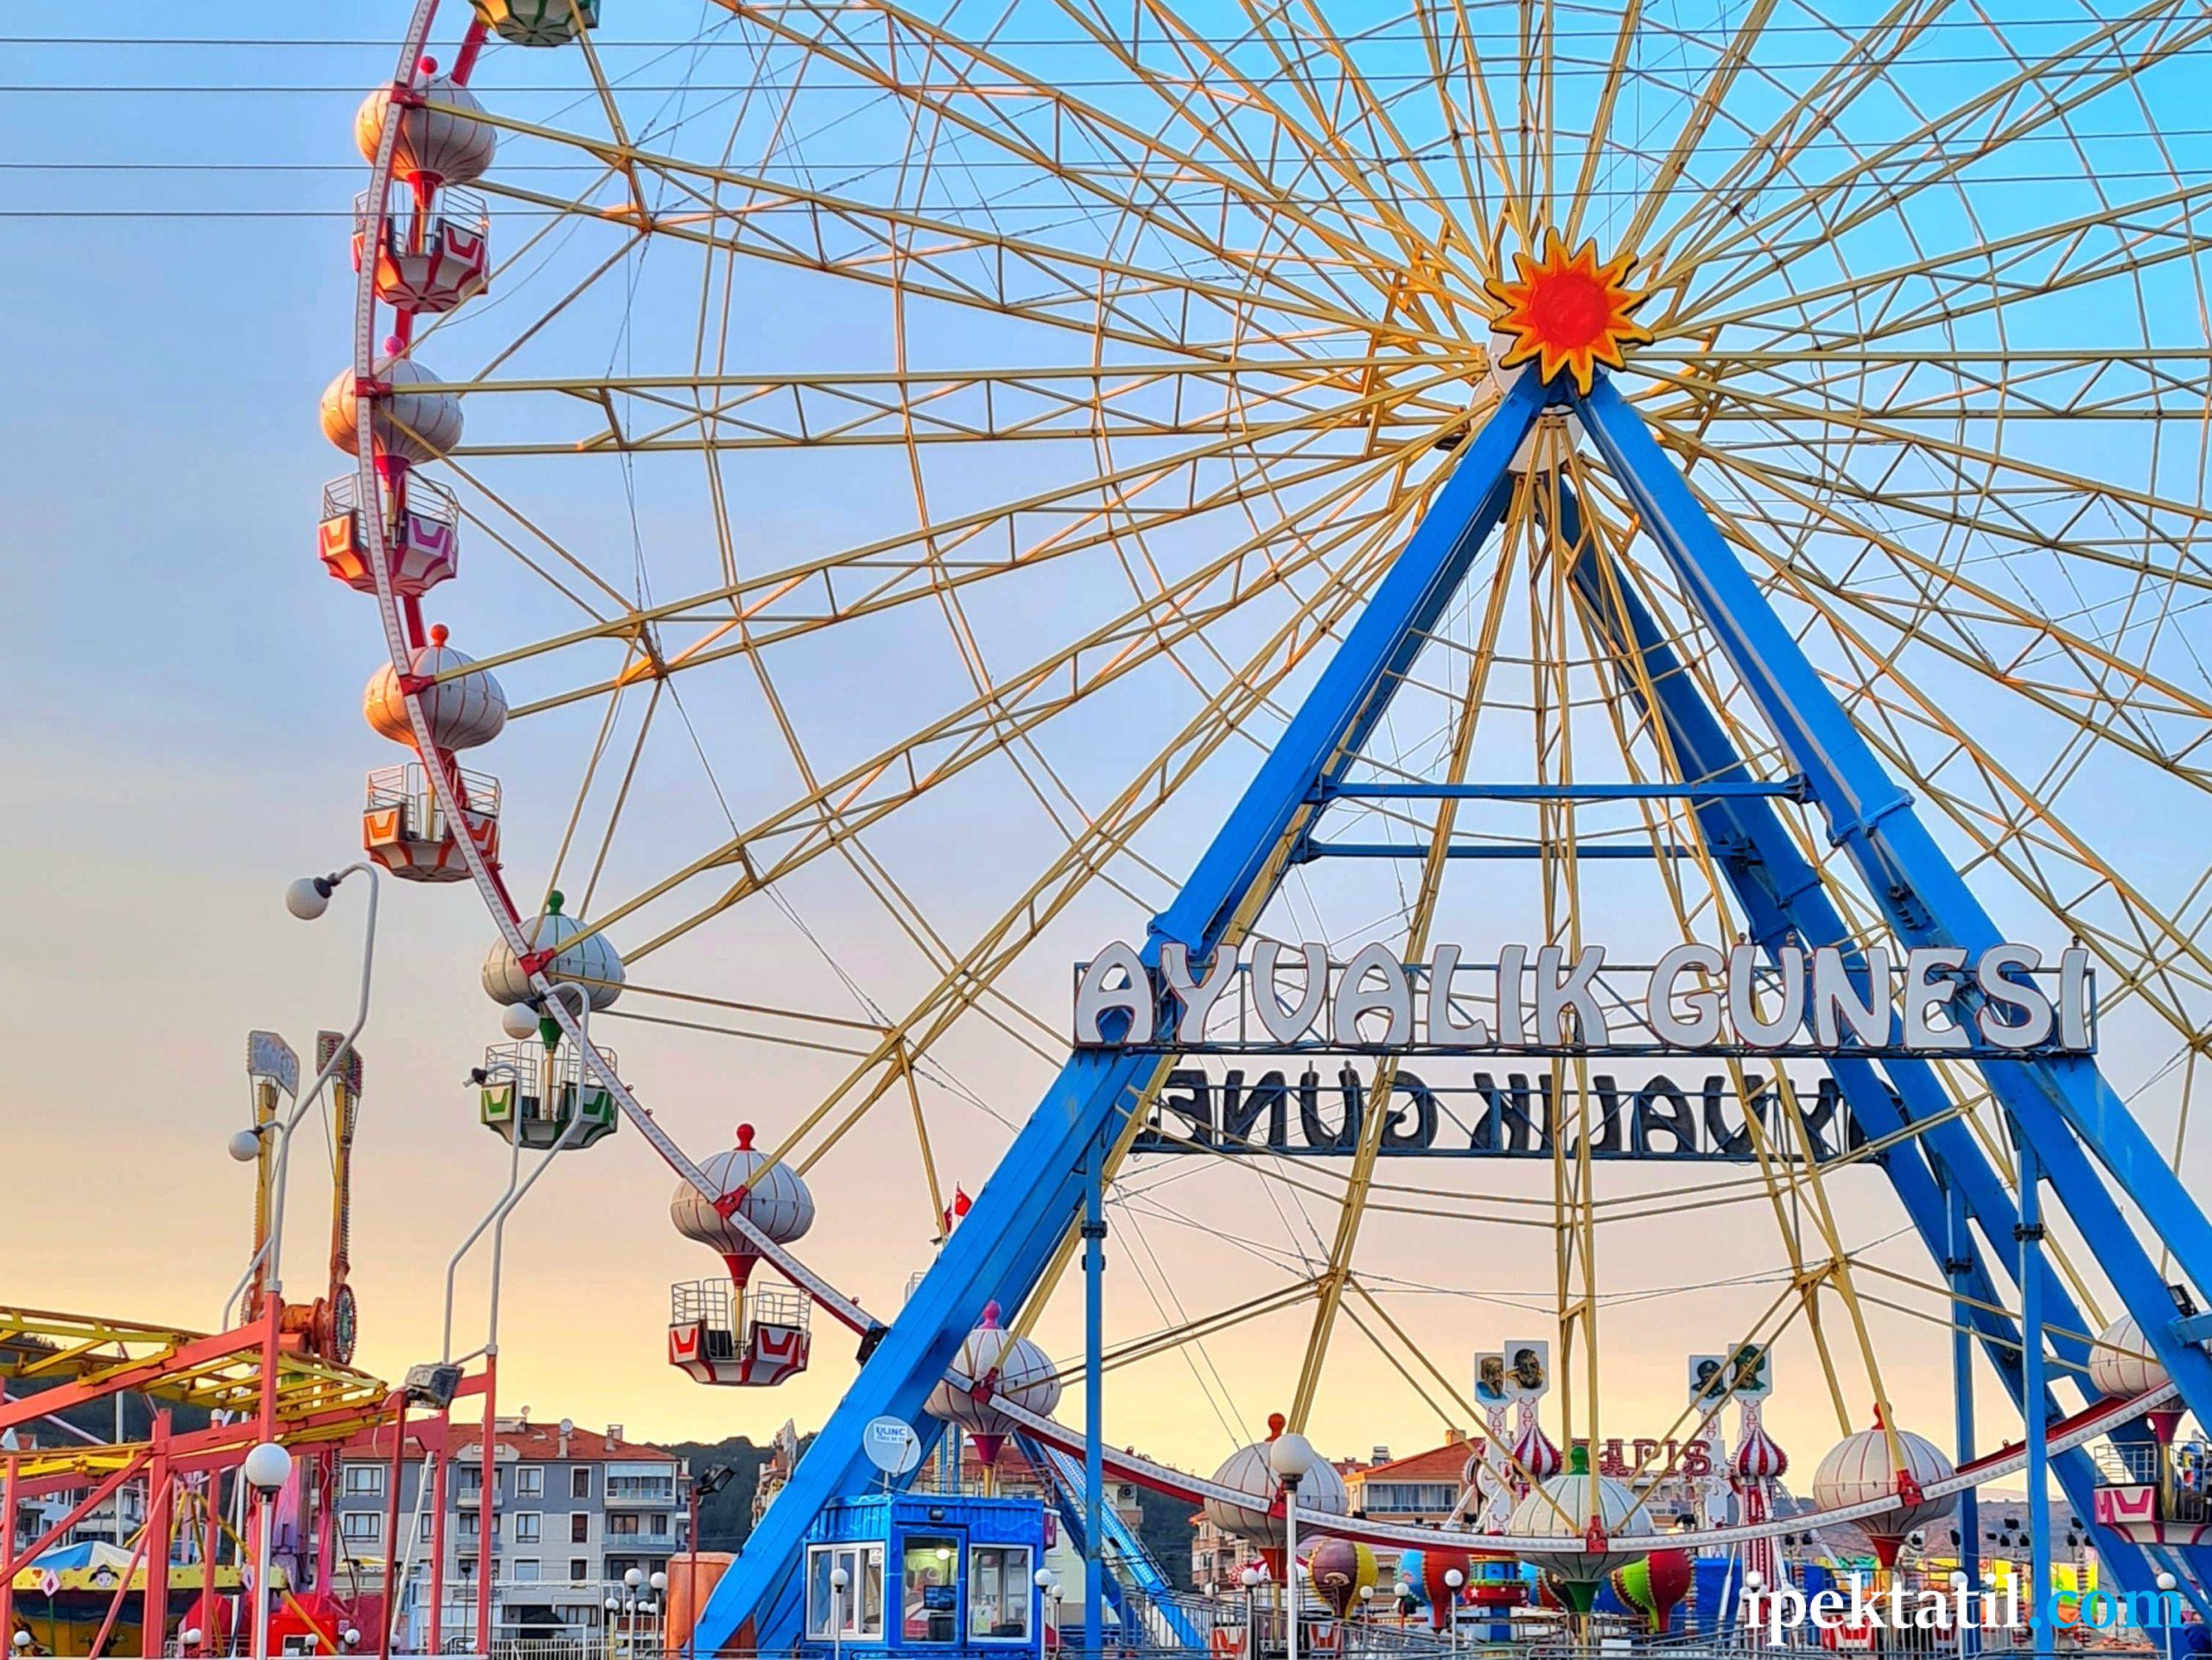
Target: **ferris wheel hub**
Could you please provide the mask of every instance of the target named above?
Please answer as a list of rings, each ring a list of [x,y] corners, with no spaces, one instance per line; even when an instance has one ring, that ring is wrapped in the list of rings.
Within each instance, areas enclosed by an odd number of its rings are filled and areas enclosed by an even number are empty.
[[[1591,391],[1597,366],[1624,367],[1627,347],[1652,341],[1653,334],[1633,319],[1650,291],[1631,288],[1626,280],[1635,256],[1624,251],[1601,262],[1594,239],[1570,252],[1557,230],[1546,231],[1540,257],[1523,251],[1514,254],[1515,278],[1492,277],[1484,285],[1493,304],[1492,326],[1509,342],[1498,363],[1505,370],[1535,360],[1547,384],[1567,373],[1581,393]]]

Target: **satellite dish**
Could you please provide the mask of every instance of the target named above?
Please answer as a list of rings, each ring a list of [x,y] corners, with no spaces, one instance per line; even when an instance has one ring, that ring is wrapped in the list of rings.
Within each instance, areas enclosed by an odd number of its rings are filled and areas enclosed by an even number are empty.
[[[872,1463],[888,1478],[909,1473],[918,1464],[921,1454],[920,1439],[910,1424],[896,1416],[884,1415],[870,1420],[862,1431],[863,1449]]]

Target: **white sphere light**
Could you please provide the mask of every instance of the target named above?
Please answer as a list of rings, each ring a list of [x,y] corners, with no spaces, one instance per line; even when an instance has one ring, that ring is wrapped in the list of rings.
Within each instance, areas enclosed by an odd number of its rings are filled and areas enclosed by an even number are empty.
[[[341,1640],[349,1647],[357,1646],[361,1640],[361,1634],[358,1628],[348,1626],[341,1635]]]
[[[202,1631],[195,1626],[187,1628],[180,1633],[181,1641],[187,1646],[197,1646],[202,1640]]]
[[[573,983],[587,995],[591,1009],[603,1010],[619,1000],[626,974],[619,955],[603,934],[594,933],[578,940],[585,925],[562,913],[563,895],[556,891],[548,894],[546,912],[519,927],[526,945],[533,953],[553,951],[542,971],[555,983]],[[499,1004],[535,1003],[538,995],[504,937],[495,943],[481,967],[481,983],[486,994]]]
[[[1053,1576],[1049,1569],[1039,1568],[1033,1575],[1033,1582],[1040,1589],[1049,1587],[1053,1581]]]
[[[442,458],[459,445],[465,425],[461,399],[450,391],[422,389],[439,385],[438,374],[408,357],[397,356],[396,343],[387,342],[387,354],[375,360],[370,378],[385,389],[372,398],[371,436],[375,452],[415,466]],[[324,389],[318,409],[321,429],[327,441],[348,455],[359,454],[359,390],[354,372],[350,367],[341,371]]]
[[[527,1002],[518,1002],[505,1006],[500,1015],[500,1027],[506,1036],[518,1041],[524,1041],[538,1034],[539,1017],[535,1008]]]
[[[243,1129],[232,1133],[227,1139],[226,1147],[229,1154],[235,1161],[250,1164],[257,1159],[261,1152],[262,1142],[259,1133],[252,1129]]]
[[[626,1570],[623,1575],[623,1583],[633,1590],[644,1583],[644,1574],[638,1568],[633,1567]]]
[[[1241,1572],[1239,1577],[1241,1584],[1249,1590],[1255,1587],[1262,1582],[1263,1575],[1258,1567],[1248,1564]]]
[[[1270,1472],[1286,1482],[1302,1481],[1317,1463],[1317,1455],[1307,1439],[1295,1432],[1286,1432],[1277,1436],[1268,1444],[1268,1462]]]
[[[285,1447],[275,1441],[264,1441],[250,1449],[243,1462],[242,1472],[248,1484],[265,1493],[281,1488],[289,1478],[293,1466],[292,1456]]]
[[[34,1639],[29,1631],[20,1630],[15,1632],[12,1639],[13,1646],[19,1650],[29,1648]]]
[[[288,911],[294,918],[302,920],[315,920],[327,910],[331,885],[326,878],[306,876],[295,881],[287,887],[284,900]]]
[[[649,1582],[652,1589],[657,1593],[665,1589],[669,1579],[664,1572],[655,1570],[649,1577]]]
[[[471,668],[474,659],[449,646],[444,625],[432,626],[428,645],[415,649],[409,660],[409,676],[422,680],[448,675],[421,690],[418,698],[434,746],[448,751],[480,747],[497,737],[504,727],[509,709],[503,690],[489,672]],[[374,732],[393,742],[412,747],[415,737],[399,677],[388,662],[372,675],[363,692],[364,716]]]
[[[402,179],[426,178],[447,184],[467,184],[481,177],[490,166],[496,150],[496,130],[482,119],[483,105],[465,88],[434,73],[435,64],[425,59],[424,75],[431,77],[416,89],[429,107],[403,108],[392,146],[393,171]],[[391,90],[386,86],[371,93],[359,107],[356,118],[356,144],[365,160],[376,161],[391,109]]]

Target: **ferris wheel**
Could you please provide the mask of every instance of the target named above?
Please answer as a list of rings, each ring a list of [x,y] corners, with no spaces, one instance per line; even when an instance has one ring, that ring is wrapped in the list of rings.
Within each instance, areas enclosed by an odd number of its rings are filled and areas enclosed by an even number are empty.
[[[353,341],[321,419],[358,466],[325,494],[323,563],[373,601],[385,647],[366,713],[407,758],[371,775],[364,835],[387,869],[483,901],[497,936],[481,976],[517,1045],[487,1123],[550,1147],[635,1128],[679,1173],[676,1221],[729,1269],[676,1294],[670,1358],[702,1383],[765,1387],[817,1370],[816,1313],[861,1334],[850,1389],[716,1607],[761,1633],[790,1614],[776,1562],[861,1460],[857,1427],[883,1411],[1041,1435],[1078,1361],[1084,1193],[1094,1176],[1130,1281],[1102,1339],[1106,1418],[1167,1393],[1222,1429],[1217,1517],[1272,1541],[1266,1415],[1348,1452],[1378,1379],[1488,1447],[1471,1514],[1589,1584],[1654,1529],[1647,1479],[1742,1399],[1733,1472],[1753,1524],[1788,1465],[1746,1388],[1657,1389],[1686,1348],[1776,1357],[1821,1427],[1819,1503],[1874,1508],[1878,1540],[1936,1525],[1966,1448],[1896,1405],[1970,1339],[1998,1382],[1983,1450],[2058,1418],[2056,1474],[2088,1506],[2088,1441],[2144,1416],[2068,1417],[2107,1399],[2212,1413],[2194,1295],[2212,1293],[2190,1123],[2212,992],[2204,823],[2211,329],[2204,232],[2212,136],[2194,113],[2212,17],[2184,3],[1992,15],[1915,3],[1847,22],[1798,5],[949,5],[717,3],[690,24],[582,0],[420,0],[386,86],[363,105]],[[1459,941],[1502,1017],[1506,961],[1696,949],[1705,996],[1738,953],[1754,1043],[1711,1041],[1710,1071],[1541,1041],[1489,1062],[1362,1037],[1284,1061],[1229,1040],[1071,1048],[1071,979],[1115,940],[1145,974],[1267,944],[1325,978],[1368,944],[1402,964]],[[1807,1039],[1785,970],[2013,939],[2074,954],[2096,977],[2098,1053],[1874,1053]],[[865,1284],[833,1272],[834,1189],[913,1232],[918,1251]],[[754,1078],[738,1142],[680,1079]],[[1489,1393],[1470,1356],[1520,1352],[1539,1381]],[[1618,1479],[1560,1447],[1653,1447]]]

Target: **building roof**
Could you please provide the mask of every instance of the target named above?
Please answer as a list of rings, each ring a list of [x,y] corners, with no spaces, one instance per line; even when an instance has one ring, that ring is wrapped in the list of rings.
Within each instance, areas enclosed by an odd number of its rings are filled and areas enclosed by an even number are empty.
[[[597,1462],[675,1460],[677,1455],[660,1447],[628,1441],[612,1430],[601,1431],[575,1425],[564,1437],[560,1423],[528,1422],[502,1418],[495,1437],[500,1456],[519,1461]],[[427,1441],[420,1427],[410,1422],[404,1456],[419,1459],[444,1440],[457,1456],[481,1449],[480,1427],[472,1423],[454,1424],[442,1438],[434,1425]],[[391,1426],[384,1422],[359,1433],[344,1443],[342,1450],[348,1456],[372,1455],[389,1460],[392,1450]]]
[[[1462,1438],[1427,1451],[1371,1465],[1351,1473],[1351,1479],[1363,1484],[1377,1481],[1448,1481],[1456,1485],[1463,1481],[1468,1459],[1474,1454],[1478,1442]]]

